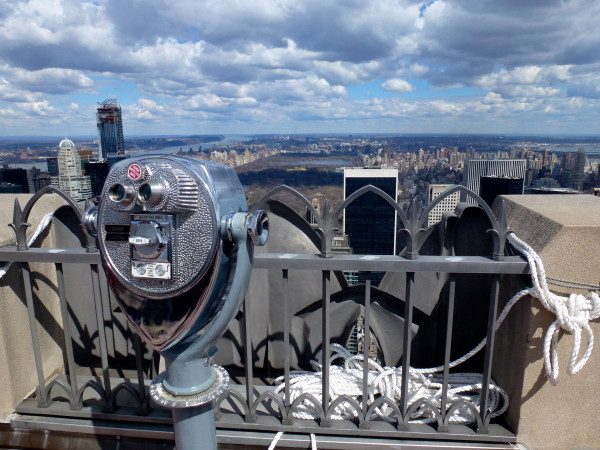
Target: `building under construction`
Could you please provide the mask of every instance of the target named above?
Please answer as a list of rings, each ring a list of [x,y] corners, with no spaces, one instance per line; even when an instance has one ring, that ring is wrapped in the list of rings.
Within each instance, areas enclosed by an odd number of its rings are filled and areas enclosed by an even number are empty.
[[[121,108],[116,99],[106,99],[103,103],[98,103],[97,112],[97,119],[99,154],[101,160],[106,160],[111,165],[124,155],[124,141],[122,117]]]

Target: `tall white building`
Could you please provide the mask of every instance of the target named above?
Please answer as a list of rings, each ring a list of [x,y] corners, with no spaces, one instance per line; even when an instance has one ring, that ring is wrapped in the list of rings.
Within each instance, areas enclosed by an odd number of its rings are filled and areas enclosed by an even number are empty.
[[[445,198],[432,209],[428,216],[428,227],[441,221],[443,212],[453,212],[460,200],[460,192],[454,192],[454,193]],[[428,201],[431,202],[441,194],[447,190],[455,186],[450,184],[429,184],[428,189]]]
[[[90,177],[82,175],[81,164],[81,159],[75,148],[74,143],[70,140],[66,138],[59,143],[58,164],[58,177],[53,177],[52,184],[57,186],[75,200],[86,199],[90,198],[92,195]]]

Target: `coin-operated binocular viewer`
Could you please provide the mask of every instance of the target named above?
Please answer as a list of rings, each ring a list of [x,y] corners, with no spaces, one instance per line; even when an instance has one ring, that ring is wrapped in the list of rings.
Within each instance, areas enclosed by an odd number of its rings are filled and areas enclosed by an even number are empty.
[[[99,249],[110,286],[133,328],[147,343],[165,358],[167,371],[159,375],[150,388],[151,397],[157,403],[172,409],[177,450],[216,448],[213,401],[227,389],[230,378],[224,369],[209,362],[216,351],[214,343],[226,330],[238,311],[248,286],[253,261],[253,246],[265,244],[268,234],[268,218],[264,212],[248,213],[244,194],[237,175],[228,167],[192,158],[162,155],[133,158],[115,164],[109,173],[102,192],[98,208],[92,208],[85,213],[85,226],[90,233],[97,235]]]

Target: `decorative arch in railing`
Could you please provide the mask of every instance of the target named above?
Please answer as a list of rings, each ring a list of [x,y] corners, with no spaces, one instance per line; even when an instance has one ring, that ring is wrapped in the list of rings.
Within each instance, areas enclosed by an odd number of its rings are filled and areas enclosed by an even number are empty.
[[[215,415],[216,419],[219,419],[221,415],[221,406],[226,399],[233,407],[237,406],[242,408],[244,418],[247,419],[250,415],[250,410],[246,400],[241,394],[230,389],[228,389],[216,400],[215,405]]]
[[[359,423],[359,427],[364,428],[364,418],[362,412],[362,408],[358,401],[350,396],[346,395],[341,395],[331,402],[329,406],[328,410],[326,414],[326,420],[331,422],[333,414],[336,414],[336,410],[340,405],[346,404],[351,407],[354,413],[353,416],[356,417]]]
[[[29,249],[26,238],[26,229],[32,225],[28,221],[30,213],[35,204],[39,201],[42,196],[53,193],[58,195],[65,200],[76,215],[83,230],[84,228],[82,221],[83,215],[82,211],[73,198],[62,190],[54,186],[46,186],[33,195],[28,201],[22,210],[18,199],[15,199],[13,214],[13,222],[8,225],[15,231],[17,246],[17,250],[21,251]],[[96,247],[95,238],[85,233],[86,239],[86,248],[88,252],[93,252],[97,251]],[[84,210],[88,208],[90,204],[86,199],[84,206]]]
[[[60,378],[56,378],[46,386],[46,387],[41,393],[40,398],[40,402],[45,405],[48,405],[52,400],[51,393],[54,388],[57,387],[66,394],[70,405],[71,409],[77,409],[77,401],[75,396],[71,389],[71,386],[64,380]]]
[[[288,418],[288,414],[290,413],[286,408],[283,402],[283,399],[274,392],[269,390],[270,391],[266,391],[259,395],[250,408],[248,418],[248,422],[254,422],[258,414],[258,408],[262,403],[273,402],[277,405],[280,415],[281,420],[284,421]]]
[[[492,259],[497,260],[501,260],[504,252],[504,247],[507,236],[511,233],[507,225],[504,201],[500,201],[500,207],[497,215],[493,212],[488,204],[477,194],[463,186],[458,185],[451,188],[445,191],[428,204],[418,217],[415,228],[422,229],[427,219],[430,212],[443,200],[457,192],[464,194],[472,198],[485,213],[493,227],[485,232],[492,234],[494,242],[494,247]]]
[[[291,405],[289,409],[289,415],[292,416],[294,412],[302,412],[298,410],[302,404],[306,401],[311,403],[314,410],[317,414],[319,419],[322,423],[326,419],[326,415],[322,407],[321,401],[312,394],[305,392],[295,398]]]
[[[144,400],[147,395],[142,396],[138,390],[138,388],[133,385],[128,380],[119,384],[112,390],[111,395],[108,402],[107,407],[109,411],[115,411],[118,407],[118,397],[121,392],[125,392],[134,402],[136,406],[138,411],[143,411]]]
[[[420,409],[430,411],[433,415],[436,423],[439,428],[443,426],[443,419],[438,406],[437,406],[429,400],[424,398],[416,401],[411,404],[408,408],[405,415],[404,420],[404,424],[407,425],[411,419],[411,416],[416,413]]]
[[[476,420],[477,428],[482,430],[483,426],[483,422],[481,418],[480,414],[478,410],[474,404],[468,401],[464,400],[458,400],[453,402],[447,410],[444,417],[443,426],[448,427],[451,419],[454,413],[462,408],[470,410]]]
[[[333,257],[331,245],[334,234],[338,231],[337,222],[346,208],[358,198],[368,193],[373,193],[387,202],[396,212],[402,227],[397,231],[406,235],[406,249],[404,256],[408,259],[418,259],[421,243],[420,238],[429,228],[426,224],[429,215],[433,209],[445,199],[458,192],[472,198],[484,212],[488,218],[492,227],[485,232],[492,234],[494,244],[491,258],[495,260],[502,260],[506,238],[512,232],[508,229],[503,201],[500,202],[500,207],[497,216],[481,197],[463,186],[455,186],[443,192],[424,208],[418,208],[417,203],[413,198],[407,211],[390,196],[380,189],[371,185],[364,186],[356,191],[347,198],[335,209],[330,209],[326,198],[323,206],[321,214],[315,209],[310,201],[300,193],[289,186],[281,185],[268,192],[251,208],[255,210],[263,207],[269,199],[273,199],[282,193],[286,193],[301,201],[306,206],[313,216],[317,225],[314,230],[319,236],[321,243],[320,249],[322,257]]]
[[[80,410],[83,406],[83,397],[85,392],[89,389],[91,389],[99,395],[99,399],[106,407],[109,403],[109,399],[106,391],[102,385],[95,380],[88,380],[84,385],[80,387],[77,393],[77,405]]]
[[[401,425],[403,421],[402,414],[395,401],[389,397],[385,396],[377,397],[370,405],[365,415],[365,421],[367,424],[377,418],[381,417],[385,420],[389,422],[395,422],[397,426]],[[391,413],[384,416],[379,413],[381,408],[386,406],[391,409]],[[395,421],[390,418],[394,416],[397,417]]]

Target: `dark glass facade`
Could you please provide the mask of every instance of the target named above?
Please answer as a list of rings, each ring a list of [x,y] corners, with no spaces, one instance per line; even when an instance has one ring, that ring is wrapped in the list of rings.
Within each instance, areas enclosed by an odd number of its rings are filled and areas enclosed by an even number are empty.
[[[8,168],[6,169],[0,169],[0,182],[13,184],[21,187],[20,193],[30,193],[29,182],[26,170],[21,168]]]
[[[106,162],[89,162],[85,164],[85,174],[90,177],[91,188],[93,197],[97,197],[101,194],[103,186],[109,171],[109,164]]]
[[[368,192],[351,203],[345,210],[345,231],[349,236],[349,243],[354,254],[394,254],[395,210],[389,203],[374,193]],[[396,178],[388,177],[346,177],[345,182],[345,198],[364,186],[372,185],[380,189],[395,199],[396,195]],[[376,287],[383,277],[383,273],[372,273],[372,282]],[[363,283],[365,279],[364,273],[358,273],[358,282]]]
[[[497,196],[502,195],[521,195],[523,192],[523,185],[524,181],[523,178],[511,177],[480,177],[480,197],[491,207]]]
[[[58,161],[57,157],[50,157],[46,159],[47,163],[48,171],[49,175],[52,176],[57,177],[58,175]]]

